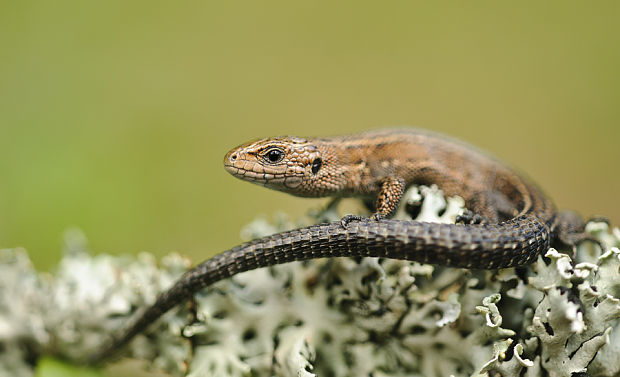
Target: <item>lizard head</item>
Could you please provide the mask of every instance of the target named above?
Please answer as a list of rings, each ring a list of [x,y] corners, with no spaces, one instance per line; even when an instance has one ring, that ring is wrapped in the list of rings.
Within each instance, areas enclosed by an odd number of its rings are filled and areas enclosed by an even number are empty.
[[[243,180],[298,196],[318,197],[328,195],[337,188],[328,186],[329,169],[326,170],[324,153],[318,145],[310,140],[287,136],[268,138],[254,141],[238,146],[227,153],[224,159],[225,169],[234,176]],[[322,183],[317,185],[317,181]]]

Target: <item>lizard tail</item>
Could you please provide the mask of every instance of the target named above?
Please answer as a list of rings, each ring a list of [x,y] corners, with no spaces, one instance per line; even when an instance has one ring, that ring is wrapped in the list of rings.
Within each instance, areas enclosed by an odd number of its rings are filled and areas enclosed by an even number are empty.
[[[501,224],[474,225],[438,224],[412,221],[363,219],[350,222],[345,227],[339,222],[320,224],[272,235],[237,246],[202,263],[182,276],[173,287],[159,296],[154,304],[143,312],[116,338],[109,342],[96,354],[89,359],[89,364],[96,364],[110,357],[171,308],[188,299],[197,291],[214,283],[245,271],[295,261],[329,257],[381,257],[393,259],[401,259],[453,267],[492,269],[517,266],[533,262],[538,255],[549,248],[551,236],[547,225],[534,216],[522,215]]]

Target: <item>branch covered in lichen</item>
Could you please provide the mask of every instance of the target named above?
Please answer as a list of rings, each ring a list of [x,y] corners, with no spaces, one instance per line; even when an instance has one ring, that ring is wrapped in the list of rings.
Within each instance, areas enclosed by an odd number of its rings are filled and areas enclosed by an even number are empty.
[[[594,243],[581,244],[575,259],[553,248],[530,267],[489,272],[446,268],[378,258],[317,260],[303,263],[293,263],[243,273],[203,290],[188,304],[175,309],[134,340],[122,356],[150,360],[152,366],[176,375],[277,376],[337,375],[412,376],[541,376],[566,376],[585,371],[591,376],[615,376],[620,374],[620,303],[620,232],[604,223],[590,223],[587,230],[607,247],[603,254]],[[187,260],[173,254],[158,263],[146,253],[135,257],[90,256],[80,233],[69,234],[66,254],[53,277],[35,272],[24,250],[3,250],[0,254],[0,351],[0,371],[13,376],[31,376],[31,361],[45,354],[71,360],[81,360],[126,323],[137,308],[148,305],[190,266]],[[462,207],[462,201],[451,199],[446,202],[436,189],[423,188],[408,193],[409,206],[419,206],[419,220],[451,222]],[[272,223],[259,219],[243,231],[249,239],[297,226],[282,216]],[[337,217],[336,213],[320,213],[321,218]]]

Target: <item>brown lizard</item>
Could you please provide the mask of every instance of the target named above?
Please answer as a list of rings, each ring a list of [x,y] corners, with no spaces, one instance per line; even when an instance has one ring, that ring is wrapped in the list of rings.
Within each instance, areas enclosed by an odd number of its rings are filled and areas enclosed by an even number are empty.
[[[481,269],[493,269],[529,264],[553,244],[571,246],[590,237],[583,233],[584,223],[575,212],[557,212],[552,203],[531,183],[501,163],[473,147],[447,137],[416,129],[404,128],[372,131],[352,136],[321,138],[276,137],[251,142],[233,149],[225,156],[224,164],[228,172],[241,179],[295,195],[309,197],[331,196],[336,197],[356,196],[375,199],[376,212],[370,219],[347,215],[341,222],[325,223],[272,235],[237,246],[202,263],[186,273],[167,291],[161,294],[153,305],[147,308],[116,338],[90,360],[94,362],[102,360],[127,342],[168,310],[191,297],[198,290],[241,272],[291,261],[326,257],[365,256],[401,259],[448,266]],[[446,195],[460,195],[471,212],[459,218],[460,224],[442,224],[386,219],[395,211],[406,188],[413,184],[437,184]]]

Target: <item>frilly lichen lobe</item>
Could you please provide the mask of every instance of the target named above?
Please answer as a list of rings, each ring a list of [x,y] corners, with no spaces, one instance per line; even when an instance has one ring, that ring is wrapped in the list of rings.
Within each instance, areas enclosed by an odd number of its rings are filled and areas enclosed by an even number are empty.
[[[151,365],[176,375],[281,376],[341,375],[416,376],[540,375],[565,376],[586,370],[590,376],[614,376],[620,373],[619,303],[620,287],[620,232],[604,223],[590,223],[587,230],[608,246],[603,254],[591,243],[581,244],[575,262],[565,253],[552,249],[529,268],[483,271],[443,268],[402,261],[372,258],[320,260],[288,264],[243,273],[197,293],[193,302],[175,309],[134,340],[123,356],[152,360]],[[80,233],[69,234],[65,256],[54,276],[35,273],[24,250],[3,250],[0,256],[0,347],[11,352],[0,352],[0,370],[19,377],[33,374],[28,360],[45,354],[80,361],[125,324],[136,309],[148,305],[189,267],[188,261],[174,254],[158,263],[148,253],[133,257],[91,256]],[[446,202],[434,187],[411,191],[407,200],[420,211],[419,220],[451,222],[462,207],[462,201],[451,199]],[[243,231],[250,238],[306,224],[312,220],[293,222],[281,215],[274,223],[262,219]],[[320,218],[337,218],[338,213],[320,213]],[[403,210],[396,216],[406,217]]]

